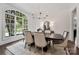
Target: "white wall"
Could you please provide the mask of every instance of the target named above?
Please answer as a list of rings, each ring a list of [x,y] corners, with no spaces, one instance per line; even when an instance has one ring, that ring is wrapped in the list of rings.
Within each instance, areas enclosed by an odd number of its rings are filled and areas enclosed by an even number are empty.
[[[52,11],[54,9],[52,8],[47,8],[46,10],[46,7],[40,6],[40,10],[38,10],[38,14],[40,11],[41,10],[43,12],[42,10],[44,10],[49,13],[47,13],[48,14],[48,18],[46,19],[40,19],[40,20],[36,18],[35,19],[31,18],[32,16],[31,15],[27,17],[30,17],[28,18],[29,24],[30,25],[28,25],[30,30],[32,31],[36,31],[39,27],[42,27],[42,23],[44,23],[44,21],[49,20],[47,21],[54,22],[54,26],[51,26],[51,30],[53,30],[57,33],[60,33],[61,34],[65,31],[69,31],[70,29],[70,14],[69,9],[63,10],[58,10],[54,11],[56,10]],[[40,15],[37,14],[36,16],[38,17]],[[52,6],[52,5],[51,4],[51,6]],[[45,12],[44,13],[46,14]]]
[[[0,4],[0,42],[2,39],[2,25],[3,27],[2,23],[3,19],[2,20],[3,10],[3,4]]]
[[[50,17],[50,15],[48,19],[44,20],[41,21],[43,22],[47,20],[51,22],[49,23],[54,22],[54,24],[55,25],[51,26],[51,30],[54,30],[56,34],[57,33],[60,33],[61,34],[65,31],[69,31],[69,27],[70,23],[69,19],[70,21],[69,16],[68,10],[61,10],[63,11],[59,11],[59,12],[55,14],[55,18],[54,15],[51,19]],[[52,11],[51,13],[53,13]],[[52,25],[51,23],[50,25]],[[57,14],[57,15],[56,16],[56,14]]]

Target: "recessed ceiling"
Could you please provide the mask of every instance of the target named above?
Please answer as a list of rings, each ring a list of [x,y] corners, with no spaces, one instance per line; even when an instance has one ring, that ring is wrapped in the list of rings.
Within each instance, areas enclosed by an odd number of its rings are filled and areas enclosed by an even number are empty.
[[[31,11],[35,12],[33,11],[37,12],[35,11],[46,10],[51,10],[55,11],[62,10],[69,9],[75,4],[71,3],[13,3],[9,4],[12,5],[27,12],[33,12]]]
[[[58,14],[66,10],[68,10],[72,8],[75,4],[73,3],[10,3],[10,5],[14,6],[19,9],[29,13],[33,13],[38,15],[40,13],[38,12],[43,12],[47,13],[50,17],[56,17],[57,15]]]

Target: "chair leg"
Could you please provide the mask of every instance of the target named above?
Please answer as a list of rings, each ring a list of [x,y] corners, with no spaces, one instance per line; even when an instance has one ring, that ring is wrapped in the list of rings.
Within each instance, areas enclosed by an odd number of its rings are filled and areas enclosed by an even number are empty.
[[[29,46],[29,51],[31,51],[31,46]]]
[[[36,45],[35,47],[35,54],[36,52]]]
[[[53,41],[51,39],[50,44],[51,48],[52,47]]]
[[[26,44],[27,44],[26,42],[24,48],[26,48]]]
[[[52,40],[53,46],[54,49],[54,42]]]
[[[53,49],[54,47],[54,42],[53,44]]]
[[[54,49],[54,43],[52,39],[50,42],[50,47]]]
[[[43,53],[43,46],[42,48],[42,55]]]

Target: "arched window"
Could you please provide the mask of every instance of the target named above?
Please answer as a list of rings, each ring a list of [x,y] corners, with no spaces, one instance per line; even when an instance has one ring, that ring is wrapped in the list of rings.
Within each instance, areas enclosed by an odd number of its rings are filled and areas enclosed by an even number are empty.
[[[16,35],[21,34],[23,33],[23,29],[29,30],[28,29],[27,23],[28,25],[27,21],[28,23],[26,16],[22,13],[18,11],[12,10],[6,10],[5,13],[5,24],[6,22],[5,29],[5,36],[12,36]]]

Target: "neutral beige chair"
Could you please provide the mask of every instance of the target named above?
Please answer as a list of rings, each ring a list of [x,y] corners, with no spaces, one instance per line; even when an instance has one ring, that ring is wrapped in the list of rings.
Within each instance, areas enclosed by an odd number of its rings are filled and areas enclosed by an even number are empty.
[[[76,53],[76,47],[74,41],[68,40],[67,42],[67,46],[64,47],[64,50],[67,55],[75,55]]]
[[[32,35],[30,31],[26,31],[25,36],[25,47],[26,49],[26,44],[29,45],[30,45],[34,42],[33,41]],[[30,48],[31,48],[31,47],[30,46]]]
[[[63,33],[63,37],[64,41],[59,44],[54,44],[61,47],[63,47],[67,46],[68,36],[69,32],[65,31]]]
[[[54,31],[48,30],[44,30],[44,34],[50,36],[48,35],[54,34]],[[46,42],[48,43],[48,45],[52,46],[53,45],[53,41],[51,40]]]
[[[37,32],[43,32],[43,31],[40,27],[39,29],[38,27]]]
[[[41,47],[42,49],[42,55],[43,53],[43,49],[46,45],[47,47],[47,41],[46,43],[45,37],[43,32],[35,32],[34,34],[35,46],[35,50],[37,46],[38,47]]]

